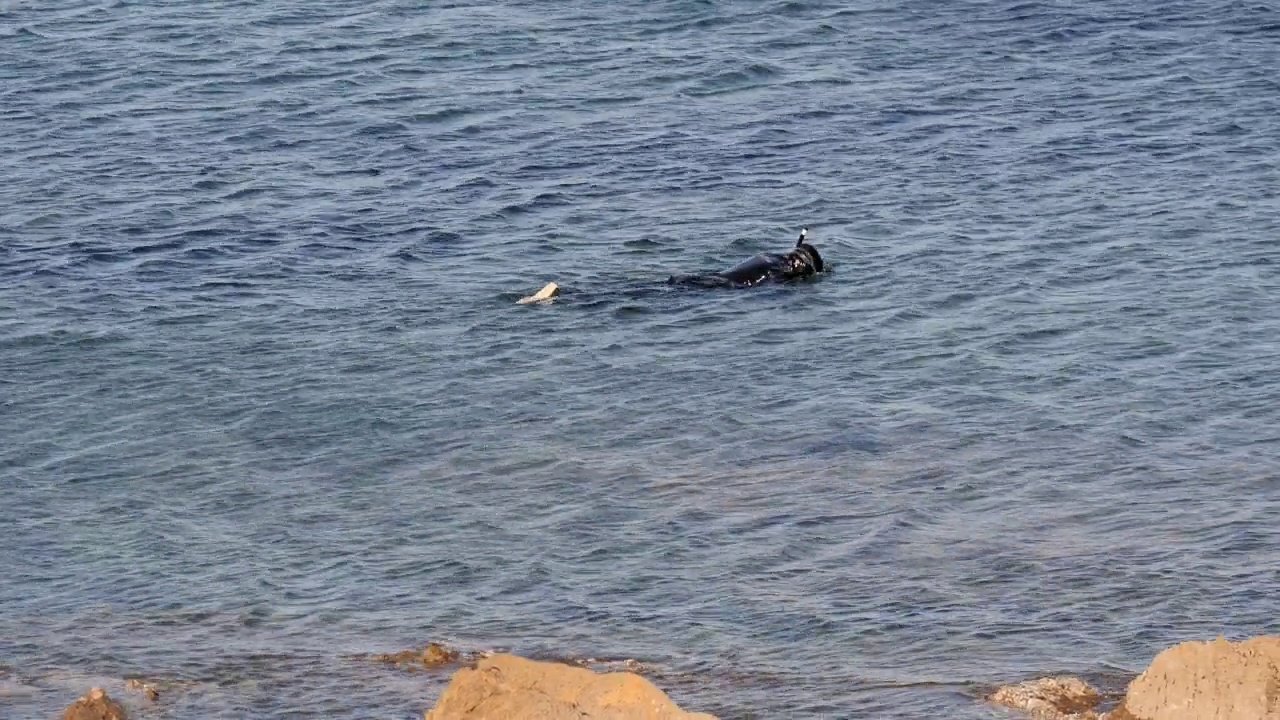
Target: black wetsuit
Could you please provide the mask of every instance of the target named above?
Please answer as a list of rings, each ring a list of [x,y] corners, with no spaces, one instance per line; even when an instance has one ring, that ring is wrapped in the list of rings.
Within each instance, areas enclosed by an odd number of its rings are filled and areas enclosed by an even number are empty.
[[[764,253],[755,256],[730,269],[713,274],[673,276],[667,281],[671,284],[692,285],[706,287],[750,287],[768,282],[784,282],[815,275],[823,270],[823,261],[816,248],[805,242],[803,233],[795,249],[786,254]]]

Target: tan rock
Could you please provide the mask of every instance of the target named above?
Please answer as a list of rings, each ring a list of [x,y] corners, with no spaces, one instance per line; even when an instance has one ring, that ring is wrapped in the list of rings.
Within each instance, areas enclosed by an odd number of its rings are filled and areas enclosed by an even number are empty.
[[[1130,684],[1121,708],[1114,715],[1114,720],[1129,718],[1136,720],[1280,720],[1280,637],[1259,637],[1236,643],[1220,639],[1210,642],[1186,642],[1165,650],[1157,655],[1149,667]]]
[[[1029,713],[1035,720],[1095,720],[1098,716],[1094,709],[1101,701],[1101,696],[1094,688],[1078,678],[1064,676],[1037,679],[1010,686],[1000,687],[988,697],[989,702]]]
[[[92,688],[90,692],[68,707],[63,716],[63,720],[127,720],[126,712],[122,706],[108,697],[104,690],[100,688]]]
[[[712,715],[684,712],[651,682],[628,672],[597,674],[585,669],[557,663],[542,663],[504,654],[496,654],[479,661],[475,669],[465,668],[457,672],[433,709],[426,713],[425,720],[716,720]]]

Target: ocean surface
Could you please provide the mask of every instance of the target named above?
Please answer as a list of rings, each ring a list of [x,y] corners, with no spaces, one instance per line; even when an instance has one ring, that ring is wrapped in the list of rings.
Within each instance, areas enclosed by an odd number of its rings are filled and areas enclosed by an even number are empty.
[[[536,657],[639,659],[682,706],[731,718],[1007,718],[978,699],[986,685],[1066,671],[1120,687],[1163,647],[1181,640],[1280,632],[1280,4],[1255,1],[946,2],[437,2],[325,0],[142,2],[0,0],[0,718],[50,718],[95,683],[119,695],[126,676],[167,683],[159,703],[123,695],[146,718],[416,718],[433,704],[449,674],[406,673],[359,657],[443,641],[467,651],[504,649]],[[787,250],[803,225],[832,268],[814,281],[737,291],[667,287],[668,275],[726,268],[757,252]],[[514,303],[554,279],[565,293],[549,306]]]

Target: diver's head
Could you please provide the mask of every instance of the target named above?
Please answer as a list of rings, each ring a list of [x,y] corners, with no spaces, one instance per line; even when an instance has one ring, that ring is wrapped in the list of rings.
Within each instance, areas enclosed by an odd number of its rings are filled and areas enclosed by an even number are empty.
[[[797,263],[807,266],[812,273],[819,273],[823,271],[824,264],[822,259],[816,248],[806,242],[807,234],[807,227],[803,227],[801,231],[794,250],[791,254],[795,259]]]
[[[821,273],[824,268],[824,263],[818,251],[813,245],[806,243],[801,243],[793,253],[804,258],[804,262],[811,268],[813,273]]]

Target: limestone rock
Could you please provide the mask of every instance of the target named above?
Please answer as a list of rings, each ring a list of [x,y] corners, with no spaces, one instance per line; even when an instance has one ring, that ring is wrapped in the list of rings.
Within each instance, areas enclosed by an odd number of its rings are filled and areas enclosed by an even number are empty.
[[[1156,720],[1280,720],[1280,637],[1258,637],[1237,643],[1220,639],[1210,642],[1186,642],[1162,651],[1145,671],[1130,684],[1121,708],[1114,715],[1115,719]]]
[[[63,720],[127,720],[126,712],[122,706],[108,697],[104,690],[100,688],[92,688],[90,692],[68,707],[63,716]]]
[[[990,702],[1029,713],[1035,720],[1095,720],[1098,716],[1094,709],[1101,702],[1101,696],[1094,688],[1078,678],[1064,676],[1037,679],[1010,686],[1002,686],[987,698]]]
[[[538,662],[505,654],[496,654],[480,660],[474,669],[464,668],[457,672],[433,709],[426,713],[425,720],[716,720],[712,715],[684,712],[651,682],[628,672],[597,674],[585,669],[557,663]]]

